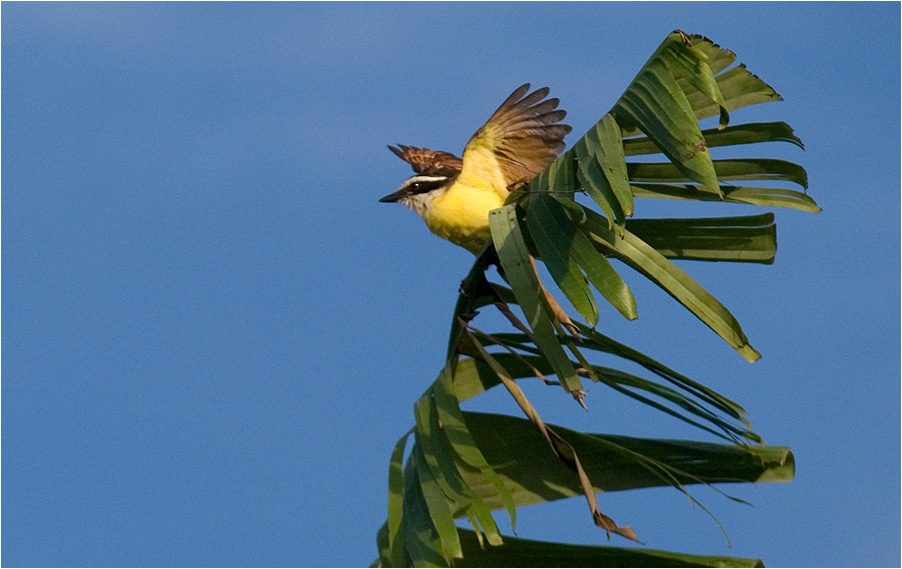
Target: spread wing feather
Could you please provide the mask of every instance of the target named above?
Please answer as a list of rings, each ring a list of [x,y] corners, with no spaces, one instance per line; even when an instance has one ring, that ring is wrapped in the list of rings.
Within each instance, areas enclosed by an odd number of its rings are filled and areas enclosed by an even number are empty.
[[[451,153],[401,145],[397,147],[389,146],[388,148],[403,160],[411,165],[414,171],[418,174],[433,176],[443,176],[452,177],[460,172],[462,165],[461,159]]]
[[[487,151],[496,158],[504,183],[502,190],[506,194],[506,188],[528,182],[537,174],[551,163],[564,148],[563,137],[572,130],[570,126],[558,122],[565,118],[566,110],[556,110],[559,103],[557,98],[545,99],[549,92],[547,86],[529,94],[530,84],[524,84],[513,92],[501,105],[483,126],[472,137],[464,150],[460,180],[484,178],[487,165],[482,163],[488,158]]]

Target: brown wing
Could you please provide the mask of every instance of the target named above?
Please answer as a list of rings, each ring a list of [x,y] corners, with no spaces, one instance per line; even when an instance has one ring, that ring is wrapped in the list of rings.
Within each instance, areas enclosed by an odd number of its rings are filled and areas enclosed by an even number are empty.
[[[389,146],[388,148],[404,161],[408,162],[416,173],[424,175],[450,177],[459,173],[462,166],[461,159],[448,152],[398,145],[398,147]]]
[[[488,155],[493,153],[507,187],[527,182],[551,163],[565,147],[563,137],[573,129],[568,125],[558,123],[566,117],[565,110],[556,110],[559,103],[557,98],[542,100],[550,93],[547,87],[539,89],[529,94],[530,85],[526,83],[513,92],[468,142],[463,155],[463,165],[460,180],[480,178],[485,179]]]

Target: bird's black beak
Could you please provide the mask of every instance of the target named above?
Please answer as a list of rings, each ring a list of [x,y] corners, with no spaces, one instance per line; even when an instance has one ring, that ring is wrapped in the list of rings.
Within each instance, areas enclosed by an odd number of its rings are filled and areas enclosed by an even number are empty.
[[[377,200],[382,203],[394,203],[398,201],[402,198],[404,194],[400,190],[385,196]]]

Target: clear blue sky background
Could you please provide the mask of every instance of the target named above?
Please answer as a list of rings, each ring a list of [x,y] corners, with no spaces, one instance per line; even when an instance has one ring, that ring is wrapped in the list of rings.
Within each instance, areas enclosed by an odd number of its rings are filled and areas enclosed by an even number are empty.
[[[602,511],[635,528],[648,547],[763,558],[771,566],[898,566],[900,562],[900,231],[900,9],[898,3],[694,4],[2,4],[2,508],[3,565],[365,566],[376,557],[375,534],[385,517],[388,458],[394,442],[412,425],[412,404],[440,371],[457,285],[471,264],[471,255],[432,236],[411,211],[375,201],[396,188],[410,172],[384,145],[402,143],[460,151],[470,135],[518,84],[549,85],[569,112],[571,143],[604,114],[671,29],[709,35],[777,89],[786,101],[738,111],[732,121],[786,120],[808,147],[747,148],[751,155],[779,156],[805,164],[822,214],[777,210],[780,246],[775,265],[682,264],[735,313],[764,359],[750,365],[666,295],[625,270],[639,302],[640,320],[628,324],[608,309],[599,328],[739,401],[768,443],[793,447],[798,465],[794,483],[730,488],[754,509],[700,489],[697,496],[721,519],[734,544],[730,550],[715,523],[672,488],[601,495]],[[557,390],[530,388],[545,419],[590,431],[658,437],[706,437],[635,406],[596,385],[585,414]],[[606,544],[580,499],[520,509],[519,535],[526,537]],[[636,217],[750,214],[757,208],[642,201]],[[490,394],[473,408],[518,414],[505,394]]]

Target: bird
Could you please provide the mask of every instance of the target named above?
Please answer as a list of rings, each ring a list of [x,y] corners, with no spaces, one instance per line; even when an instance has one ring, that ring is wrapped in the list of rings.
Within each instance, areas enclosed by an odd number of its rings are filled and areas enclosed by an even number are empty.
[[[477,255],[491,235],[489,225],[489,212],[502,206],[509,193],[530,182],[538,173],[551,164],[565,147],[564,138],[573,128],[561,123],[567,112],[558,108],[559,98],[547,98],[550,91],[546,86],[530,93],[530,84],[526,83],[515,90],[468,141],[460,158],[452,153],[403,145],[389,146],[390,150],[411,166],[416,174],[406,179],[396,191],[381,198],[379,202],[404,204],[420,216],[433,233]]]

